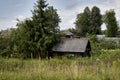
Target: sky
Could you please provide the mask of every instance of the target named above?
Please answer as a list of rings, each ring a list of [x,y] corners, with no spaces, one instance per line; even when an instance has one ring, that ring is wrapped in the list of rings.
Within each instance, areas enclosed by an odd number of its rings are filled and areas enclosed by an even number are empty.
[[[74,21],[75,23],[76,15],[78,14],[82,12],[83,12],[84,9],[87,5],[90,9],[94,6],[96,6],[100,8],[101,12],[101,14],[103,14],[107,11],[106,10],[114,9],[116,13],[116,18],[118,22],[119,26],[120,24],[120,0],[47,0],[47,3],[49,3],[49,6],[54,6],[54,8],[56,8],[58,13],[60,17],[62,22],[60,24],[60,28],[61,30],[70,28],[74,28],[75,26]],[[0,0],[0,30],[3,30],[9,28],[16,28],[16,23],[17,23],[16,19],[20,19],[21,21],[27,18],[30,18],[32,15],[31,10],[33,10],[34,2],[35,4],[37,0]],[[103,24],[102,27],[103,30],[106,29],[105,26],[105,24]]]

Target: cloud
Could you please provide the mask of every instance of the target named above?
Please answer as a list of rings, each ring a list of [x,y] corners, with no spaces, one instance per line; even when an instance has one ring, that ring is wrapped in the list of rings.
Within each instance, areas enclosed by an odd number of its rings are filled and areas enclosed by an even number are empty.
[[[115,1],[111,0],[108,0],[105,2],[98,3],[97,0],[96,1],[96,3],[94,4],[87,4],[89,3],[82,5],[82,3],[76,3],[70,4],[70,5],[65,7],[64,9],[58,10],[58,12],[62,20],[62,21],[61,25],[60,23],[61,29],[67,29],[73,27],[75,27],[75,24],[74,24],[77,14],[83,12],[84,9],[87,5],[91,10],[92,7],[96,5],[96,6],[100,8],[101,12],[101,14],[105,14],[106,10],[114,9],[116,13],[116,18],[119,23],[120,26],[120,7],[119,3],[120,5],[120,0],[113,0]],[[105,24],[102,25],[102,30],[106,29]],[[75,2],[77,2],[76,0]]]
[[[65,9],[72,9],[76,8],[79,4],[80,1],[75,0],[75,1],[72,2],[72,4],[69,4],[68,7],[67,5]]]
[[[2,20],[2,22],[0,24],[0,30],[4,30],[8,28],[16,28],[16,22],[11,20],[12,21],[9,20],[5,21],[7,20]]]
[[[116,14],[117,21],[119,22],[119,26],[120,24],[120,0],[67,0],[69,1],[61,0],[47,0],[49,4],[54,6],[54,7],[58,9],[58,13],[60,17],[62,20],[62,22],[60,24],[61,29],[65,29],[73,27],[75,27],[75,24],[74,24],[77,14],[83,12],[84,8],[87,6],[91,9],[94,5],[98,6],[100,9],[102,14],[104,14],[106,10],[113,9],[115,10]],[[25,19],[27,18],[25,17],[29,17],[28,15],[30,14],[26,13],[25,14],[25,15],[21,13],[20,12],[17,16],[13,17],[8,20],[7,20],[9,18],[0,17],[2,21],[0,24],[0,26],[2,25],[6,27],[8,27],[15,26],[17,22],[16,19],[20,19],[18,20],[23,21]],[[16,4],[16,7],[18,7],[22,6],[22,4]],[[62,2],[66,2],[67,3],[62,3]],[[6,20],[4,20],[2,19],[6,19]],[[60,3],[62,4],[59,4]]]
[[[75,12],[74,10],[69,10],[63,9],[59,11],[58,10],[58,14],[59,14],[62,21],[60,24],[61,29],[67,29],[69,27],[70,28],[74,26],[74,24],[73,24],[75,20],[76,15],[75,14],[74,16]]]
[[[105,24],[104,22],[101,26],[101,28],[102,30],[106,30],[107,29]]]
[[[18,21],[15,19],[19,19],[20,21],[24,21],[22,20],[26,19],[26,17],[21,15],[17,15],[19,16],[16,16],[11,19],[12,18],[8,19],[10,18],[0,20],[1,24],[0,22],[0,30],[5,30],[3,29],[12,28],[10,27],[15,28],[16,28],[16,25]]]
[[[25,6],[21,3],[18,3],[14,5],[15,7],[19,8]]]
[[[106,5],[108,8],[114,9],[114,10],[116,14],[116,18],[118,22],[118,23],[120,27],[120,0],[108,0],[108,4],[107,2]]]
[[[17,23],[19,21],[15,20],[11,20],[12,23]]]
[[[116,6],[120,8],[120,0],[114,0],[115,2]],[[113,1],[113,0],[112,0],[112,1]]]
[[[16,27],[17,22],[18,23],[17,19],[21,21],[25,20],[27,18],[25,16],[19,15],[14,17],[16,18],[12,20],[11,19],[11,24],[14,24],[11,26]]]
[[[19,16],[15,16],[15,18],[21,20],[19,21],[24,21],[22,20],[26,19],[26,17],[21,15],[17,15]]]

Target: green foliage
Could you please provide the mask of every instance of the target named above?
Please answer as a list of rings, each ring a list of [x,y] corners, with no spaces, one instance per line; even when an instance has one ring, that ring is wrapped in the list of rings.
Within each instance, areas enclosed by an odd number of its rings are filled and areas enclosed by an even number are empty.
[[[5,57],[24,58],[46,58],[51,51],[52,47],[60,40],[59,30],[59,25],[60,19],[58,13],[57,15],[57,10],[52,7],[54,6],[49,6],[47,5],[45,0],[38,0],[34,7],[34,9],[32,12],[33,14],[32,19],[26,19],[23,21],[18,21],[17,25],[18,27],[17,29],[13,29],[13,30],[9,32],[11,35],[4,34],[4,36],[0,31],[0,56]],[[78,14],[76,20],[75,25],[76,23],[76,29],[69,29],[69,31],[77,35],[86,36],[87,36],[91,43],[92,50],[92,54],[97,56],[101,54],[102,53],[101,50],[104,49],[108,49],[106,50],[120,48],[120,46],[117,45],[116,42],[112,41],[103,40],[100,42],[99,43],[96,39],[96,34],[100,34],[101,32],[100,28],[101,24],[102,24],[100,11],[98,7],[94,6],[92,9],[92,11],[90,11],[88,7],[85,8],[83,13]],[[107,26],[107,31],[104,33],[107,33],[110,37],[116,35],[117,27],[117,23],[115,17],[115,13],[112,9],[111,11],[107,11],[105,15],[103,16],[103,20],[104,20]]]
[[[98,57],[86,58],[73,59],[75,60],[65,59],[65,58],[61,60],[57,59],[45,60],[29,60],[11,59],[0,59],[0,79],[3,80],[119,80],[120,78],[120,60],[120,56],[118,53],[120,52],[119,48],[118,50],[102,50],[102,54]]]
[[[98,45],[101,45],[97,42],[96,35],[88,34],[88,32],[86,36],[90,42],[91,48],[92,52],[91,50],[92,56],[99,55],[100,54],[101,46]]]
[[[86,36],[91,43],[95,43],[97,41],[96,36],[97,35],[94,35],[87,33]]]
[[[32,17],[34,25],[35,34],[34,38],[33,36],[35,43],[36,41],[36,46],[37,50],[36,51],[38,52],[35,52],[39,54],[37,54],[39,58],[40,57],[46,57],[54,44],[57,42],[57,39],[54,39],[58,37],[56,37],[56,33],[58,33],[59,29],[59,25],[60,19],[57,13],[57,10],[55,9],[51,6],[52,7],[47,7],[47,5],[45,1],[43,0],[39,0],[36,6],[36,7],[33,12],[33,17]],[[40,7],[43,6],[45,7]]]
[[[58,13],[57,15],[57,10],[52,7],[54,6],[49,6],[47,5],[45,0],[38,0],[36,3],[32,12],[33,15],[31,19],[28,18],[23,21],[21,21],[17,19],[18,23],[17,24],[18,28],[10,31],[8,30],[6,34],[6,29],[2,35],[0,33],[0,56],[19,58],[45,58],[47,57],[49,52],[51,52],[51,50],[54,44],[56,44],[57,41],[59,41],[59,25],[60,19]],[[8,33],[9,35],[9,36],[7,35]]]
[[[85,36],[89,29],[90,23],[90,11],[88,7],[87,6],[84,10],[84,12],[77,15],[76,22],[75,21],[76,27],[77,32],[78,30],[79,35],[84,36]]]
[[[104,49],[115,49],[119,48],[118,43],[117,43],[114,41],[102,40],[100,43],[101,48]]]
[[[79,35],[86,36],[87,33],[94,34],[100,34],[101,32],[101,28],[100,28],[102,23],[102,19],[101,21],[102,15],[101,17],[100,11],[98,7],[94,6],[92,9],[92,11],[90,11],[88,7],[85,8],[83,13],[78,14],[76,20],[75,24],[76,26],[76,30],[78,31]]]
[[[47,20],[47,24],[49,29],[48,30],[50,31],[47,31],[51,33],[55,33],[59,32],[60,28],[59,26],[59,22],[61,22],[61,21],[58,14],[57,13],[57,9],[54,9],[53,6],[51,6],[47,8],[45,12],[46,14]]]
[[[114,10],[109,10],[111,11],[106,11],[106,13],[103,17],[103,21],[104,21],[107,27],[107,30],[106,35],[109,37],[115,37],[117,33],[118,29],[117,20],[116,22],[115,14]]]
[[[98,7],[94,6],[92,9],[91,13],[90,26],[89,30],[90,28],[89,32],[90,31],[89,33],[96,34],[101,34],[101,29],[102,19],[102,15],[100,13],[100,9]]]
[[[78,34],[77,30],[73,28],[69,28],[68,31],[69,31],[75,35],[79,35]]]
[[[96,35],[87,34],[87,37],[91,44],[92,56],[97,56],[101,54],[101,50],[105,50],[118,49],[120,48],[119,43],[120,45],[120,43],[113,41],[102,39],[104,40],[98,41],[97,40]]]
[[[42,0],[38,0],[34,7],[34,10],[32,12],[33,14],[32,19],[25,19],[24,21],[20,21],[18,20],[19,22],[17,24],[18,28],[14,31],[12,32],[11,37],[13,44],[13,46],[11,46],[13,51],[12,56],[15,57],[19,57],[21,56],[23,58],[45,58],[49,55],[48,54],[51,50],[54,44],[58,41],[59,41],[59,34],[58,36],[59,30],[59,25],[60,19],[58,13],[57,15],[57,10],[52,7],[52,6],[49,7],[47,3],[46,5],[46,1]]]
[[[103,49],[102,48],[101,53],[98,57],[98,58],[103,59],[106,61],[109,61],[107,60],[112,61],[119,59],[120,57],[120,53],[119,55],[120,51],[119,49],[112,49],[106,50],[108,49]]]
[[[5,57],[10,57],[12,51],[10,46],[12,45],[11,42],[10,36],[6,35],[2,35],[2,31],[0,34],[0,56]],[[5,34],[7,34],[6,32]]]
[[[33,40],[33,38],[32,38],[34,35],[34,31],[32,21],[28,19],[27,19],[24,21],[20,22],[17,24],[18,28],[12,32],[11,37],[13,45],[11,46],[13,50],[13,52],[12,56],[16,57],[20,57],[21,56],[19,55],[24,55],[22,56],[21,57],[27,58],[25,57],[30,57],[31,55],[29,54],[33,52],[33,49],[32,48],[34,47],[33,43],[34,45]]]

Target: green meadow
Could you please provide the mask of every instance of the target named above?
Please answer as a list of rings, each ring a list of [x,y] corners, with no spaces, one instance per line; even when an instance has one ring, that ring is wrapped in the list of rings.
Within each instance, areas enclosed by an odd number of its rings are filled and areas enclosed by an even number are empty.
[[[100,51],[103,52],[98,56],[94,56],[90,58],[82,58],[72,59],[68,59],[64,57],[61,59],[53,58],[55,59],[46,60],[48,59],[43,60],[35,59],[24,60],[20,59],[7,59],[1,58],[0,61],[0,80],[119,80],[120,78],[120,49],[116,49],[118,50],[104,50]]]

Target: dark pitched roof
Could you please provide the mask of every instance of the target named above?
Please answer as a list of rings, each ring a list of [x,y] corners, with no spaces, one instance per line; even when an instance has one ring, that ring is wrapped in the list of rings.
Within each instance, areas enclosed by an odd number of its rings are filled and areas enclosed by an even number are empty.
[[[60,43],[56,44],[53,48],[53,51],[56,52],[85,52],[88,42],[89,41],[85,38],[61,38],[61,39]]]

